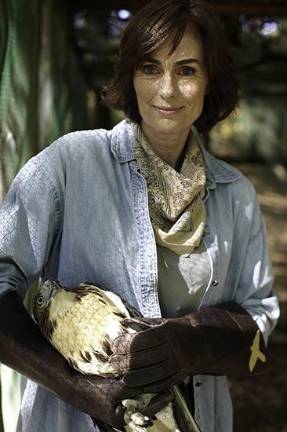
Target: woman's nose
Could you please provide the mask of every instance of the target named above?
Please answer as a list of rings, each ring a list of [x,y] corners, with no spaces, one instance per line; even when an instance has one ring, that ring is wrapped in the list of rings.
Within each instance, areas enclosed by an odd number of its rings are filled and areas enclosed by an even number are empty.
[[[161,96],[165,98],[174,96],[176,91],[176,85],[174,77],[169,73],[165,73],[162,77],[161,81],[159,84],[159,91],[161,95]]]

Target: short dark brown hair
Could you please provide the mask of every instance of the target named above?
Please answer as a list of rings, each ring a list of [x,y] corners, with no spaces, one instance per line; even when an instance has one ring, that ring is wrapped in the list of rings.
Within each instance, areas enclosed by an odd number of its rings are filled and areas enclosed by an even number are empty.
[[[222,29],[207,3],[201,0],[152,0],[133,17],[127,26],[122,36],[120,47],[119,58],[114,77],[110,84],[103,89],[102,98],[107,105],[115,109],[123,110],[128,117],[139,124],[142,119],[138,109],[137,99],[133,85],[134,72],[147,56],[151,55],[154,51],[162,46],[168,39],[172,38],[171,52],[178,46],[186,29],[193,25],[198,31],[203,43],[203,48],[208,79],[208,92],[205,98],[203,112],[194,124],[199,132],[206,133],[219,121],[227,117],[234,109],[237,103],[238,85],[233,64],[228,52],[225,35]]]

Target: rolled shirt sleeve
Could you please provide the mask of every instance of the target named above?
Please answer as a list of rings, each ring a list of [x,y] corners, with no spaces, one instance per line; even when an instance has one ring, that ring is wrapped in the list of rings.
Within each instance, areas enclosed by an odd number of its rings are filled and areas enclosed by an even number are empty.
[[[237,292],[237,300],[251,315],[257,324],[264,337],[265,343],[267,343],[268,337],[274,328],[279,317],[279,306],[277,297],[274,294],[272,288],[273,282],[272,269],[268,249],[265,223],[253,187],[251,187],[252,198],[247,205],[243,207],[244,215],[243,217],[249,221],[248,225],[249,229],[244,234],[247,238],[247,246],[240,274],[239,285]]]

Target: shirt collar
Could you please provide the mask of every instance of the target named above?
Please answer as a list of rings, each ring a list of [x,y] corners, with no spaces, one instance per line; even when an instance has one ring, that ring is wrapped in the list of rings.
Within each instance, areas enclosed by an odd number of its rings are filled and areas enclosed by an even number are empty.
[[[131,121],[126,119],[117,124],[111,131],[111,150],[115,158],[121,163],[128,162],[135,159],[133,152],[133,141],[134,137],[133,132]]]
[[[198,139],[199,145],[201,149],[206,166],[207,178],[207,189],[213,189],[216,187],[216,183],[231,183],[238,180],[241,176],[240,172],[223,161],[216,158],[205,149],[202,138],[195,128],[193,126],[192,131]],[[133,152],[133,140],[134,138],[132,125],[130,120],[126,119],[117,124],[110,132],[111,134],[111,150],[115,158],[121,163],[129,162],[135,159]]]

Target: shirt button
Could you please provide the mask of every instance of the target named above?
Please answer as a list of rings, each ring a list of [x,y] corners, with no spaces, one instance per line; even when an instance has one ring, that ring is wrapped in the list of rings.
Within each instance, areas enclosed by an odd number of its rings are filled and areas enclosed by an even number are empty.
[[[213,286],[217,286],[218,285],[218,281],[217,280],[213,280],[212,283]]]

